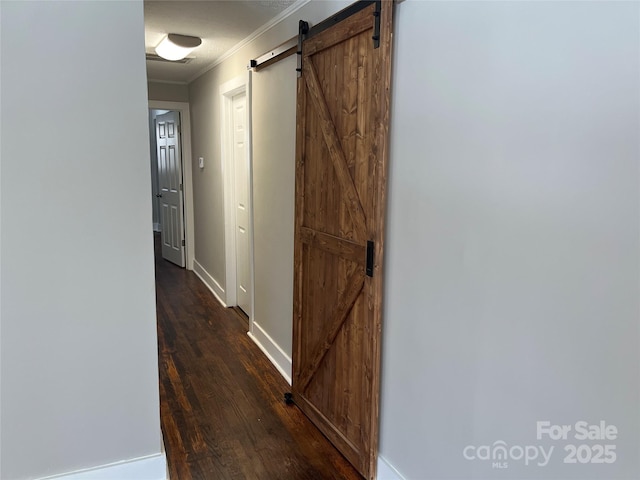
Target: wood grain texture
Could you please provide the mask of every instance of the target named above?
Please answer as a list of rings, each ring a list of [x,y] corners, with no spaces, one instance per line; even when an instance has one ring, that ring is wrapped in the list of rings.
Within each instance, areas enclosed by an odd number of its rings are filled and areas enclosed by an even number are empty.
[[[360,264],[364,265],[366,257],[366,248],[365,246],[349,240],[337,237],[313,230],[306,227],[300,227],[300,237],[301,241],[313,248],[321,249],[332,254]]]
[[[369,227],[371,236],[375,239],[374,266],[374,276],[369,278],[369,301],[372,306],[371,313],[371,334],[380,340],[382,333],[382,322],[384,286],[383,281],[383,270],[387,193],[389,154],[389,137],[393,40],[393,20],[394,4],[393,0],[382,0],[380,22],[380,40],[379,55],[375,57],[374,72],[378,80],[374,95],[376,100],[374,104],[376,120],[373,151],[376,152],[375,173],[374,178],[377,186],[373,200],[373,214]],[[381,340],[373,343],[370,360],[372,381],[369,394],[372,412],[367,430],[372,433],[366,437],[369,439],[369,472],[375,477],[377,470],[377,454],[379,438],[378,433],[379,428],[381,360]]]
[[[310,359],[301,372],[297,380],[298,382],[297,387],[300,391],[304,391],[312,377],[317,371],[326,354],[332,346],[340,330],[344,324],[363,287],[364,275],[361,269],[355,269],[347,281],[349,287],[345,289],[335,305],[329,318],[322,326],[322,330],[309,355]]]
[[[370,9],[365,9],[349,17],[348,22],[344,21],[336,24],[331,28],[314,37],[310,38],[305,44],[303,55],[307,56],[315,54],[325,49],[332,47],[338,43],[342,42],[346,38],[351,38],[363,32],[372,28]]]
[[[296,201],[294,217],[294,238],[301,238],[301,230],[305,207],[304,173],[305,169],[306,143],[306,124],[302,122],[296,122],[296,152],[295,181],[295,197]],[[303,293],[302,274],[303,246],[302,242],[294,242],[294,269],[293,304],[293,330],[300,331],[302,319],[302,297]],[[306,118],[306,91],[304,78],[300,77],[297,81],[297,95],[296,118]],[[292,377],[299,376],[301,344],[301,337],[293,338],[292,355]]]
[[[343,150],[336,129],[336,125],[330,114],[325,98],[335,92],[328,89],[322,92],[315,68],[310,58],[303,64],[308,90],[315,107],[315,111],[319,118],[320,127],[330,156],[339,185],[345,197],[348,207],[348,212],[361,239],[365,236],[366,228],[365,215],[362,204],[350,173],[347,162],[347,156]]]
[[[392,1],[383,0],[381,16],[380,47],[375,49],[373,43],[375,5],[371,5],[302,42],[302,74],[298,81],[294,300],[293,400],[366,478],[375,479],[377,463],[382,305],[382,269],[386,196],[387,144],[390,94]],[[374,276],[364,276],[366,244],[371,239],[375,245]]]
[[[283,394],[291,388],[246,333],[248,326],[245,318],[233,310],[223,308],[199,279],[192,273],[171,264],[156,254],[156,279],[159,353],[161,422],[171,480],[254,479],[274,480],[361,479],[359,474],[299,409],[284,403]]]

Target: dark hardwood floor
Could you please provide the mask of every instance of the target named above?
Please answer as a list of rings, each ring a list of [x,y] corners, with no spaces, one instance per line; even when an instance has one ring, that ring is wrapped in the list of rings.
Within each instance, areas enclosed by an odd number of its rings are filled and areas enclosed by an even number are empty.
[[[248,329],[246,318],[232,309],[224,309],[193,273],[177,267],[160,257],[156,240],[156,275],[160,378],[161,420],[171,480],[256,479],[361,479],[360,475],[295,406],[286,406],[282,396],[291,388],[246,333]]]

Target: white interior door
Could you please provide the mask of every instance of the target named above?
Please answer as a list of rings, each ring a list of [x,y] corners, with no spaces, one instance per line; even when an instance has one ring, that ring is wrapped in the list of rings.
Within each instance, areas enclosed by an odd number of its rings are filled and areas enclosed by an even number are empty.
[[[249,231],[249,199],[249,171],[248,158],[246,150],[246,96],[244,92],[236,95],[232,98],[233,126],[233,156],[235,187],[235,204],[236,226],[235,238],[236,244],[236,297],[238,306],[251,317],[251,294],[250,263],[249,250],[250,246]]]
[[[156,117],[156,137],[158,153],[158,169],[160,210],[162,257],[182,267],[185,266],[184,228],[182,185],[182,167],[180,133],[180,120],[178,112],[172,111]]]

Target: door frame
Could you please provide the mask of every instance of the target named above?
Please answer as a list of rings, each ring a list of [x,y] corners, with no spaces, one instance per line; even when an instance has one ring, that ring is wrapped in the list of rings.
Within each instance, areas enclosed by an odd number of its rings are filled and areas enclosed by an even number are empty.
[[[167,110],[178,111],[180,115],[181,129],[180,135],[182,147],[182,157],[181,161],[183,178],[183,193],[185,236],[185,257],[187,270],[193,270],[194,260],[194,214],[193,203],[192,170],[191,135],[189,103],[168,101],[148,100],[148,110],[160,109]]]
[[[225,303],[228,307],[237,305],[236,285],[237,281],[236,269],[237,265],[236,239],[235,190],[235,170],[233,160],[233,97],[241,93],[246,95],[246,122],[245,137],[248,184],[248,219],[250,286],[251,292],[250,297],[249,332],[253,333],[254,327],[255,295],[254,253],[253,184],[252,132],[251,115],[251,70],[246,73],[236,77],[219,86],[220,114],[221,161],[222,165],[224,186],[225,248]]]

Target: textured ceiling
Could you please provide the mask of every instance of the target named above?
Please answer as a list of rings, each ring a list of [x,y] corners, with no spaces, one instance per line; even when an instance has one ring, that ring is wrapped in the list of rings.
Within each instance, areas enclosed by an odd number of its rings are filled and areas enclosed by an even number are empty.
[[[145,44],[147,53],[155,53],[154,49],[165,34],[170,33],[198,36],[204,41],[189,57],[194,57],[186,64],[147,60],[147,75],[149,80],[155,80],[175,82],[189,82],[202,73],[228,51],[255,31],[276,17],[293,4],[297,0],[228,0],[224,1],[216,0],[190,1],[176,0],[144,0],[145,28]]]

